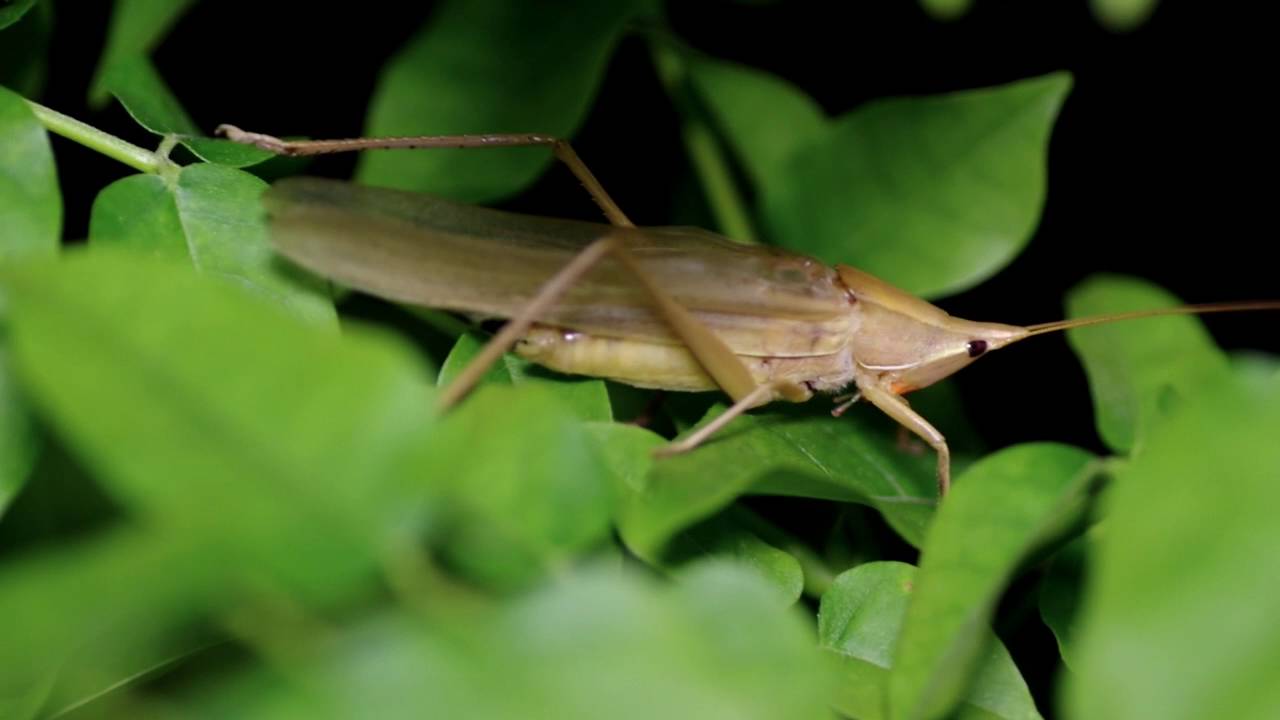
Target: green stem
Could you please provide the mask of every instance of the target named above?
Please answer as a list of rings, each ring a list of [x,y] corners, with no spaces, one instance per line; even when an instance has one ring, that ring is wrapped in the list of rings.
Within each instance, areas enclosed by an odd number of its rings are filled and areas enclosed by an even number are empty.
[[[127,142],[83,122],[34,102],[27,100],[28,104],[39,121],[50,131],[116,160],[142,172],[155,174],[172,168],[174,164],[166,158],[156,153]]]
[[[659,41],[651,45],[656,68],[665,89],[682,116],[682,134],[685,145],[717,223],[723,233],[730,237],[744,242],[755,243],[759,241],[745,203],[734,181],[729,165],[710,125],[698,110],[690,94],[685,64],[677,51]]]

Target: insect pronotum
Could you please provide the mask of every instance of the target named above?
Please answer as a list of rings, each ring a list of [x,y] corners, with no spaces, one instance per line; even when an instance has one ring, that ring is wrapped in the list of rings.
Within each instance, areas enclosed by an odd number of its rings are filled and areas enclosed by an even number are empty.
[[[902,397],[949,376],[984,354],[1032,336],[1088,325],[1159,315],[1280,309],[1280,300],[1186,306],[1021,326],[964,320],[851,266],[830,267],[808,257],[766,246],[747,246],[697,228],[636,228],[565,140],[533,134],[460,135],[288,142],[223,124],[217,133],[283,155],[308,155],[372,149],[465,148],[545,145],[572,171],[604,213],[610,224],[563,220],[517,214],[416,194],[306,177],[279,180],[264,194],[274,247],[298,265],[358,290],[394,301],[456,311],[477,319],[496,318],[508,321],[438,399],[444,409],[456,404],[502,354],[509,351],[563,373],[602,377],[639,387],[680,391],[723,391],[735,402],[728,410],[690,435],[661,448],[667,454],[692,450],[744,411],[775,401],[802,402],[821,392],[836,395],[835,416],[864,398],[936,450],[938,490],[945,495],[950,485],[950,454],[945,437]]]

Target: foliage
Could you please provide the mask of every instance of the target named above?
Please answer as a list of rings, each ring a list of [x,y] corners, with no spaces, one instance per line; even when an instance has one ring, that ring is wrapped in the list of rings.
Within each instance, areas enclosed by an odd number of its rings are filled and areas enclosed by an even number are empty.
[[[1106,455],[1051,441],[990,450],[971,429],[953,389],[944,383],[912,399],[953,439],[956,489],[939,503],[930,455],[905,450],[887,418],[861,405],[841,419],[815,407],[766,408],[734,420],[719,439],[688,455],[655,460],[654,448],[725,410],[718,398],[668,398],[647,428],[631,423],[653,396],[596,379],[562,377],[508,355],[458,409],[438,414],[434,396],[481,348],[484,330],[452,321],[422,322],[430,335],[465,326],[437,346],[350,311],[350,296],[275,257],[258,201],[267,153],[202,135],[147,54],[192,4],[118,0],[91,93],[109,92],[162,146],[147,152],[24,100],[43,75],[43,36],[26,34],[49,3],[17,2],[0,6],[0,43],[22,37],[21,74],[5,74],[0,109],[0,717],[25,719],[85,710],[96,716],[436,717],[1033,718],[1058,710],[1070,718],[1272,717],[1280,704],[1270,679],[1280,659],[1268,603],[1275,593],[1280,487],[1280,377],[1269,360],[1233,365],[1194,317],[1071,330],[1070,341],[1087,372]],[[880,99],[831,117],[798,88],[766,72],[695,52],[660,31],[657,2],[567,2],[555,12],[507,0],[450,0],[387,62],[368,112],[369,133],[546,131],[574,137],[601,90],[606,68],[624,37],[646,42],[686,134],[703,197],[721,226],[834,263],[855,264],[929,298],[953,295],[1003,271],[1032,240],[1045,197],[1046,146],[1074,81],[1063,72],[941,95]],[[357,179],[489,202],[521,195],[552,165],[547,150],[362,157]],[[62,236],[63,198],[48,129],[139,169],[99,190],[85,243]],[[1035,603],[1059,642],[1043,651],[1070,666],[1053,695],[1034,695],[997,626],[1013,595]],[[1177,298],[1139,278],[1095,275],[1066,298],[1072,316],[1176,304]],[[816,530],[762,510],[786,497],[833,511]],[[1150,3],[1097,3],[1121,25],[1150,10]],[[967,2],[927,2],[941,18],[964,13]],[[842,518],[873,519],[853,533]]]

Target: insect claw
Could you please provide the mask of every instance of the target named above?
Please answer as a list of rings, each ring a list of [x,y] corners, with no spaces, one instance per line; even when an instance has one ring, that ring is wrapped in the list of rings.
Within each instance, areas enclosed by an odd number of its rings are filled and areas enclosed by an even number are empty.
[[[831,411],[832,417],[840,417],[851,407],[860,400],[862,396],[860,390],[855,392],[837,397],[834,399],[839,405]]]

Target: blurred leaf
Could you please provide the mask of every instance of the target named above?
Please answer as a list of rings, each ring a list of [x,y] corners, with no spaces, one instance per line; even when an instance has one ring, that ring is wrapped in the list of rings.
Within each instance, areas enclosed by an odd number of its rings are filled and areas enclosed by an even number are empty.
[[[8,88],[25,97],[36,98],[41,94],[47,74],[47,59],[49,42],[54,22],[52,2],[44,2],[37,5],[19,21],[4,31],[3,41],[0,45],[0,85]]]
[[[37,0],[7,0],[6,5],[0,8],[0,29],[4,29],[17,22],[34,6]]]
[[[842,713],[863,720],[879,720],[889,716],[886,710],[889,677],[897,642],[913,591],[916,567],[896,562],[871,562],[840,574],[822,598],[818,616],[819,645],[834,656],[843,680],[831,704]],[[1033,699],[1013,660],[999,639],[988,629],[984,643],[989,649],[965,698],[952,717],[958,720],[969,718],[1039,718]]]
[[[964,697],[978,663],[987,648],[987,631],[998,600],[1027,554],[1063,530],[1075,519],[1082,505],[1084,491],[1096,472],[1094,457],[1080,449],[1054,444],[1025,444],[1003,450],[978,461],[958,478],[951,492],[941,504],[924,546],[913,598],[905,619],[890,679],[890,710],[894,718],[942,718]]]
[[[192,627],[202,614],[224,603],[234,585],[243,582],[242,568],[228,557],[195,549],[187,537],[162,540],[135,532],[115,532],[51,551],[14,558],[0,566],[0,621],[6,639],[0,646],[0,706],[6,719],[19,716],[13,707],[45,712],[38,717],[52,717],[55,712],[139,668],[192,647],[191,642],[199,633]]]
[[[115,65],[134,57],[147,57],[177,20],[194,4],[194,0],[116,0],[107,33],[107,38],[89,92],[90,106],[100,107],[107,102],[109,91],[106,75]]]
[[[507,353],[491,366],[484,378],[483,383],[520,384],[527,382],[544,386],[551,390],[576,412],[583,421],[607,421],[613,418],[608,392],[603,381],[595,379],[563,375],[546,370],[512,353]],[[441,387],[450,384],[483,348],[489,338],[473,331],[461,335],[442,365],[437,383]]]
[[[935,458],[911,454],[897,448],[894,425],[872,408],[857,408],[838,419],[803,408],[787,407],[740,417],[697,450],[657,461],[639,492],[627,500],[619,520],[619,530],[626,544],[641,556],[657,556],[667,542],[681,530],[725,508],[737,497],[750,493],[802,496],[865,504],[878,509],[895,529],[912,544],[920,543],[933,512],[936,495]],[[707,418],[720,414],[725,407],[719,404]]]
[[[1090,0],[1090,6],[1096,18],[1105,26],[1114,31],[1125,32],[1133,30],[1144,24],[1154,11],[1158,4],[1158,0]]]
[[[805,145],[822,137],[826,132],[828,120],[816,102],[793,85],[775,76],[741,64],[701,56],[688,59],[689,78],[720,126],[725,139],[743,163],[756,187],[765,186],[784,171],[789,157]]]
[[[1191,395],[1201,391],[1206,382],[1228,372],[1228,362],[1198,318],[1177,316],[1136,320],[1067,331],[1069,341],[1088,373],[1098,432],[1110,448],[1118,452],[1136,454],[1153,424],[1163,415]],[[1177,298],[1146,281],[1122,276],[1096,275],[1067,293],[1069,318],[1182,305]]]
[[[1069,717],[1106,720],[1110,718],[1175,720],[1212,717],[1272,719],[1280,715],[1280,687],[1274,681],[1280,662],[1280,628],[1275,621],[1275,598],[1280,595],[1280,525],[1275,520],[1280,501],[1280,471],[1280,379],[1264,389],[1243,380],[1222,377],[1211,382],[1164,421],[1151,427],[1144,452],[1119,468],[1105,498],[1108,531],[1099,539],[1080,621],[1076,658],[1065,696]]]
[[[991,88],[924,97],[877,100],[826,124],[816,135],[809,120],[795,121],[801,132],[783,131],[783,141],[761,141],[759,126],[740,117],[729,123],[726,115],[760,114],[750,108],[776,104],[794,119],[810,116],[794,98],[798,91],[784,92],[778,79],[751,78],[749,70],[702,76],[698,82],[708,103],[719,112],[730,142],[756,176],[762,212],[774,243],[824,260],[857,266],[915,294],[930,297],[954,293],[977,284],[1002,268],[1024,247],[1037,226],[1045,194],[1046,158],[1050,130],[1072,82],[1069,75],[1059,73]],[[746,98],[747,92],[757,94],[755,106]]]
[[[510,2],[502,0],[450,0],[440,5],[426,26],[386,65],[372,99],[364,133],[371,136],[444,134],[533,133],[570,138],[582,122],[626,22],[650,0],[569,0],[553,4]],[[465,201],[486,202],[509,196],[529,186],[547,167],[553,156],[546,147],[447,151],[364,153],[360,159],[356,178],[367,184],[430,192]]]
[[[457,505],[449,520],[448,559],[486,582],[502,586],[519,586],[607,538],[615,504],[610,475],[579,417],[547,387],[531,384],[508,386],[492,384],[480,388],[442,421],[432,439],[434,461],[432,469],[443,496]]]
[[[25,401],[20,395],[10,366],[9,351],[4,340],[0,337],[0,520],[4,518],[5,512],[24,484],[35,463],[40,447],[39,439],[28,413]]]
[[[220,717],[230,714],[257,717],[497,718],[646,720],[657,717],[760,720],[831,717],[825,703],[832,679],[812,644],[811,632],[798,614],[778,606],[773,589],[740,568],[719,564],[701,568],[678,584],[662,587],[639,575],[598,570],[571,574],[488,615],[449,617],[432,625],[402,614],[373,618],[342,631],[307,657],[265,677],[210,691],[207,687],[177,708]]]
[[[1086,566],[1091,548],[1096,547],[1096,542],[1090,535],[1075,539],[1054,553],[1040,586],[1038,603],[1041,616],[1056,638],[1059,651],[1065,665],[1070,669],[1078,668],[1075,654],[1079,606],[1084,594],[1087,578]]]
[[[920,0],[921,5],[934,19],[945,21],[955,20],[967,14],[972,6],[974,0]]]
[[[275,306],[171,262],[160,262],[110,248],[89,248],[68,255],[65,261],[2,274],[0,282],[11,304],[12,350],[17,372],[37,408],[119,504],[150,527],[163,528],[179,539],[198,538],[237,554],[237,564],[314,593],[347,592],[346,583],[368,571],[384,531],[378,521],[406,513],[402,473],[407,460],[421,452],[429,419],[429,390],[418,365],[405,348],[351,327],[342,336],[299,322]]]
[[[1231,353],[1229,357],[1233,372],[1240,378],[1265,386],[1280,375],[1280,356],[1258,351],[1244,350]]]
[[[199,271],[251,289],[301,317],[325,326],[336,324],[336,314],[324,283],[280,262],[269,243],[258,197],[267,185],[246,172],[214,165],[198,164],[183,168],[173,182],[154,175],[135,175],[118,180],[101,191],[95,201],[90,221],[89,239],[92,244],[124,247],[139,254],[173,259],[186,258]]]
[[[115,59],[103,72],[102,83],[122,104],[134,119],[144,128],[158,135],[172,135],[198,157],[209,162],[231,167],[248,167],[276,157],[272,153],[247,145],[223,139],[204,137],[196,125],[167,86],[149,59],[140,54]]]
[[[0,229],[0,267],[18,258],[54,255],[60,243],[62,217],[62,203],[55,165],[46,133],[23,99],[7,89],[0,87]]]

